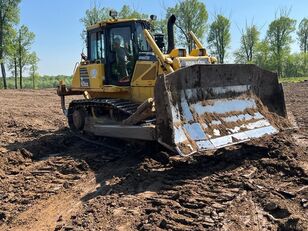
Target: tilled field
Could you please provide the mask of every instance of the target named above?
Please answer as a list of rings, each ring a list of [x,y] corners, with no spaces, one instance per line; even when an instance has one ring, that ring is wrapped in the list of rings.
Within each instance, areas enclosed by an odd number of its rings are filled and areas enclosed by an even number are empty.
[[[0,230],[227,230],[308,230],[308,144],[308,82],[295,84],[288,84],[284,86],[287,104],[291,120],[296,121],[299,129],[287,130],[276,136],[219,150],[213,153],[201,154],[188,159],[171,158],[168,163],[158,162],[160,154],[152,144],[144,145],[120,142],[117,144],[119,151],[111,150],[85,142],[74,136],[67,129],[65,119],[61,112],[58,98],[54,90],[26,91],[0,91]]]

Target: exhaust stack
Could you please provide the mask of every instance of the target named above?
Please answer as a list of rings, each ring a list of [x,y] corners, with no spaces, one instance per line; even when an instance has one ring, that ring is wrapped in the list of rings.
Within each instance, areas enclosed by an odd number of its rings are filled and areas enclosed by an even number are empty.
[[[171,15],[168,20],[167,26],[168,34],[168,48],[167,53],[169,53],[173,50],[175,46],[174,41],[174,29],[173,29],[176,19],[175,15]]]

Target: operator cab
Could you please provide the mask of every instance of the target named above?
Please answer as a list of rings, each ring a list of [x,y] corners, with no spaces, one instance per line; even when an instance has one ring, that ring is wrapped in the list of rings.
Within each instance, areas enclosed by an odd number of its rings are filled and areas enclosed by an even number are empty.
[[[150,29],[150,25],[149,22],[142,20],[128,20],[114,19],[100,24],[100,26],[87,30],[87,45],[88,61],[91,63],[100,63],[104,65],[105,73],[105,78],[103,78],[103,84],[106,85],[129,86],[136,62],[142,54],[146,54],[152,51],[144,36],[143,29]]]

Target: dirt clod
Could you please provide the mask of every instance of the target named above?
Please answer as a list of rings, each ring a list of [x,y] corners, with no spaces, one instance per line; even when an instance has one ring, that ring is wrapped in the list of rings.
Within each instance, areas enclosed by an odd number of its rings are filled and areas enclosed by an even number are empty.
[[[0,221],[4,221],[6,218],[6,216],[5,212],[1,211],[0,212]]]

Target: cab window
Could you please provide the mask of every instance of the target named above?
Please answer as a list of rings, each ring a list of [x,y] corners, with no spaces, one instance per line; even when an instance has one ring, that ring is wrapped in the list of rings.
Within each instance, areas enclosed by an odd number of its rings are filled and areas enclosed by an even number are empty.
[[[136,26],[137,40],[138,46],[138,50],[142,52],[146,52],[151,51],[151,49],[144,36],[143,27],[139,22]]]
[[[93,62],[99,60],[104,61],[105,57],[105,53],[104,38],[104,33],[102,32],[93,32],[91,33],[90,34],[90,57],[89,57],[91,62],[92,60]]]
[[[128,53],[132,54],[132,50],[133,44],[131,31],[130,27],[121,27],[117,28],[113,28],[110,30],[111,46],[111,50],[114,51],[117,46],[119,46],[123,48],[125,48]]]

